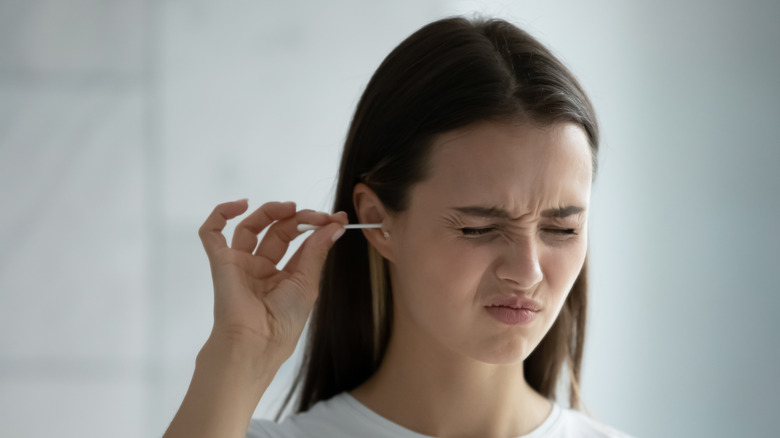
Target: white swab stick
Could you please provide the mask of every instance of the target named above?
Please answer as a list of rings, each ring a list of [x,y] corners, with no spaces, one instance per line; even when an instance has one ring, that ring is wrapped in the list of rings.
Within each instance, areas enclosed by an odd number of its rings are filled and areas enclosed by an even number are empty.
[[[344,226],[345,229],[355,229],[376,228],[381,228],[382,224],[349,224]],[[308,224],[298,224],[297,228],[299,232],[303,232],[313,230],[320,228],[320,226]]]

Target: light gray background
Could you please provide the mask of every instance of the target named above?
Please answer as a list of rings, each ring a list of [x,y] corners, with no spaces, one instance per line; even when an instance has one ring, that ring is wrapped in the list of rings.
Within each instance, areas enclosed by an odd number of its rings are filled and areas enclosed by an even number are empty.
[[[604,140],[591,217],[592,296],[582,392],[590,412],[603,421],[639,437],[777,437],[778,385],[778,220],[780,89],[780,3],[773,1],[461,1],[194,1],[0,0],[0,436],[129,437],[162,435],[189,383],[196,353],[210,331],[211,281],[196,230],[216,203],[248,196],[253,207],[269,200],[295,200],[304,208],[328,209],[339,155],[354,106],[374,69],[392,48],[421,25],[449,14],[479,12],[495,14],[519,24],[551,46],[581,79],[599,113]],[[286,364],[258,408],[256,416],[270,417],[290,381],[293,363]]]

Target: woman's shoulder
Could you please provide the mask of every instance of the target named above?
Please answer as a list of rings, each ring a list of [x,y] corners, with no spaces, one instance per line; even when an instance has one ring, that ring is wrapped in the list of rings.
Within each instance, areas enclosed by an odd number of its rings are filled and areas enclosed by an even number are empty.
[[[557,415],[557,418],[550,418],[546,424],[551,424],[551,429],[548,433],[537,435],[541,437],[580,438],[632,438],[631,436],[615,429],[600,422],[577,410],[559,407],[557,404],[552,415]],[[536,438],[538,430],[526,437],[528,438]]]
[[[338,414],[340,410],[339,395],[331,399],[317,403],[305,412],[293,414],[283,419],[280,423],[267,419],[252,419],[247,432],[247,438],[289,438],[308,437],[313,430],[319,430],[322,437],[337,436],[332,433],[334,421],[338,421]]]
[[[246,438],[325,438],[364,437],[369,436],[379,438],[431,438],[410,431],[378,415],[363,405],[347,393],[343,392],[327,400],[318,402],[307,411],[290,415],[278,423],[271,420],[259,419],[252,419]]]

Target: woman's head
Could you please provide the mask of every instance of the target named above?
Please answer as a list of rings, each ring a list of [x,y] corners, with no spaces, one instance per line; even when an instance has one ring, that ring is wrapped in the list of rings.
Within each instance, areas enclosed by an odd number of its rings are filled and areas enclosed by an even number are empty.
[[[523,31],[501,20],[472,20],[456,17],[430,23],[405,40],[384,60],[368,84],[355,113],[344,148],[334,208],[348,213],[350,222],[359,222],[357,204],[365,221],[380,219],[392,228],[389,240],[379,232],[368,235],[371,245],[358,233],[348,233],[337,242],[326,261],[320,296],[314,312],[306,354],[299,378],[305,378],[298,410],[305,410],[317,401],[358,386],[376,370],[383,357],[393,326],[394,299],[403,300],[404,317],[422,321],[407,306],[431,307],[431,302],[415,302],[410,289],[428,284],[440,292],[448,287],[447,270],[461,279],[454,309],[470,300],[481,308],[511,293],[529,297],[559,317],[537,322],[544,330],[515,344],[484,319],[485,336],[498,336],[491,349],[468,344],[476,338],[446,337],[434,321],[424,327],[451,349],[489,363],[505,363],[525,359],[524,370],[529,384],[544,395],[552,398],[561,365],[567,362],[576,384],[584,339],[585,293],[586,211],[561,218],[560,208],[572,206],[587,209],[598,144],[598,130],[592,106],[574,77],[547,49]],[[452,321],[445,316],[438,320],[440,326]],[[451,266],[436,263],[444,256]],[[428,239],[432,245],[413,246]],[[572,404],[578,403],[573,385]],[[426,295],[427,299],[442,299],[434,294]],[[539,341],[552,323],[549,333]]]
[[[551,327],[584,263],[587,247],[587,215],[590,197],[592,172],[591,153],[586,136],[580,127],[571,123],[558,123],[545,127],[523,124],[480,122],[436,136],[427,161],[425,178],[411,187],[404,210],[390,213],[367,185],[359,184],[355,190],[355,202],[361,222],[382,222],[386,234],[376,230],[364,230],[368,243],[387,260],[391,281],[388,292],[393,300],[393,340],[404,345],[404,354],[420,357],[435,349],[437,359],[451,364],[465,358],[485,363],[507,365],[518,364],[527,358]],[[536,311],[519,312],[510,309],[522,305],[523,300]],[[512,319],[532,315],[531,320]]]

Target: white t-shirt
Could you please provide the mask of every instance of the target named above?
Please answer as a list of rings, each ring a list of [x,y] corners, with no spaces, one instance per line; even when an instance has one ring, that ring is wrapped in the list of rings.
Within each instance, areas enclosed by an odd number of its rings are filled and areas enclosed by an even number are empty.
[[[375,413],[345,391],[328,400],[318,402],[306,412],[292,415],[277,423],[271,420],[253,419],[248,429],[247,438],[342,438],[351,437],[392,438],[431,438],[431,437],[414,432],[388,420]],[[552,412],[543,424],[530,433],[518,438],[629,438],[629,436],[605,426],[574,410],[562,408],[554,402]]]

